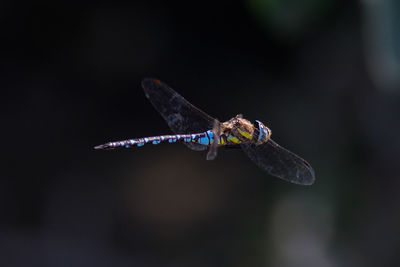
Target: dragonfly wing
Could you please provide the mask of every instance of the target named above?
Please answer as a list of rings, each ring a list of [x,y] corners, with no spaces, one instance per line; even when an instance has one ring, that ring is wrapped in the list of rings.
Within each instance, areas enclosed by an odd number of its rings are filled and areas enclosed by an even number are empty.
[[[258,166],[271,175],[278,177],[285,180],[296,184],[309,185],[313,184],[315,180],[315,176],[314,171],[308,162],[274,142],[273,140],[269,139],[266,143],[261,145],[247,144],[242,144],[241,147],[250,159],[254,161]]]
[[[218,146],[220,138],[221,131],[220,126],[221,126],[219,121],[217,120],[215,120],[212,132],[213,134],[213,142],[211,145],[207,154],[207,160],[213,160],[216,158],[218,150]]]
[[[167,123],[171,130],[177,134],[184,134],[205,132],[213,127],[214,118],[213,118],[207,114],[191,104],[171,88],[164,83],[156,79],[147,78],[142,81],[142,86],[146,96],[155,108],[162,116]],[[183,143],[193,150],[203,150],[207,149],[207,146],[191,143]]]

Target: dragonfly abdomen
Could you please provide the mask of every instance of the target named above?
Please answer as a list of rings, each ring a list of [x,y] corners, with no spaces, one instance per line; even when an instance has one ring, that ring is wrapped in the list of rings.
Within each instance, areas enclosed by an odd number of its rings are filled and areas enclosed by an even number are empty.
[[[146,144],[151,144],[156,145],[162,143],[176,143],[174,142],[196,143],[207,146],[213,142],[213,134],[210,130],[202,133],[188,134],[165,135],[141,138],[130,139],[119,141],[109,142],[95,147],[95,149],[110,149],[121,148],[140,147]]]

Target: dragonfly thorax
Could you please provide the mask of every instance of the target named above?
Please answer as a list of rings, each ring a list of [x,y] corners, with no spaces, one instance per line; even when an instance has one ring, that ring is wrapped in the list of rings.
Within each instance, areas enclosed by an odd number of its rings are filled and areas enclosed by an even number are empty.
[[[237,115],[237,116],[223,123],[221,129],[221,136],[224,136],[227,140],[229,144],[229,142],[237,144],[244,143],[250,143],[261,144],[266,142],[269,138],[271,134],[271,130],[259,121],[256,121],[254,124],[247,120],[242,117],[242,115]]]

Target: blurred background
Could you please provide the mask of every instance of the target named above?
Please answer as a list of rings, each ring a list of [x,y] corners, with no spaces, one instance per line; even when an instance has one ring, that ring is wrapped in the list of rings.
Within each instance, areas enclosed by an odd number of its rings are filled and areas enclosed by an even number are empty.
[[[2,167],[0,182],[0,265],[5,266],[310,266],[328,267],[351,266],[399,266],[400,238],[399,188],[400,114],[400,2],[395,0],[324,0],[148,1],[6,1],[0,3],[1,46],[0,59]],[[220,150],[216,161],[205,161],[206,152],[194,152],[179,144],[152,146],[120,151],[94,151],[92,146],[115,140],[171,133],[168,126],[144,96],[140,83],[144,77],[156,77],[168,84],[196,106],[222,121],[241,113],[250,120],[259,119],[272,129],[274,140],[303,157],[313,165],[317,179],[313,186],[300,186],[266,175],[239,150]]]

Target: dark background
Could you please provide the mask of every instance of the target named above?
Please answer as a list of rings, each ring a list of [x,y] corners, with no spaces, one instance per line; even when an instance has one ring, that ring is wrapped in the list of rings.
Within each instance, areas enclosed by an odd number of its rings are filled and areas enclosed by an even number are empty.
[[[400,112],[400,6],[397,0],[373,1],[313,0],[172,1],[71,1],[2,1],[0,5],[0,38],[1,136],[2,173],[0,183],[0,266],[308,266],[329,267],[342,266],[399,266],[400,238],[399,188]],[[316,171],[317,182],[309,187],[294,185],[262,173],[240,150],[220,150],[216,161],[205,161],[206,152],[193,152],[180,144],[153,146],[121,151],[94,151],[92,147],[107,141],[171,133],[167,125],[144,96],[140,83],[144,77],[156,77],[164,81],[201,109],[223,121],[239,113],[252,120],[259,119],[271,128],[276,141],[308,160]]]

